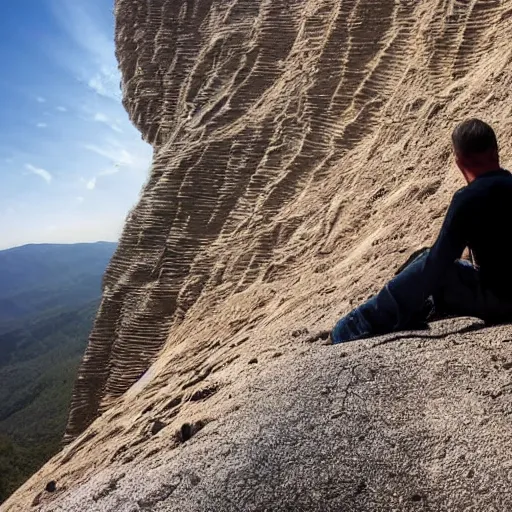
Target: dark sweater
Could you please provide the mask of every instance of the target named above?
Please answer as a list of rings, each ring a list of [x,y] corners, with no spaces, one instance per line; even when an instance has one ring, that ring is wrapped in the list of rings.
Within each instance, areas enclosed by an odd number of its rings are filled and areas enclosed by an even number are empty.
[[[456,192],[452,200],[439,235],[425,263],[425,276],[430,290],[435,289],[442,279],[446,271],[453,262],[461,256],[465,248],[469,247],[480,270],[482,284],[501,299],[512,299],[512,266],[509,253],[511,248],[510,239],[512,232],[512,174],[505,170],[498,170],[480,176],[470,184]]]

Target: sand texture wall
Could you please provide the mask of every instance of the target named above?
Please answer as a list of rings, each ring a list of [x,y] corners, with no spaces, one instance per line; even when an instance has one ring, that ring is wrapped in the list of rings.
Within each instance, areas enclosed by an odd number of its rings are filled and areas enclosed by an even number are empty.
[[[407,333],[340,347],[320,347],[314,333],[331,327],[339,316],[380,288],[412,251],[433,242],[452,193],[464,184],[451,160],[449,135],[456,122],[477,115],[496,126],[506,167],[510,161],[512,60],[512,0],[116,0],[117,52],[123,79],[124,104],[133,122],[154,149],[154,163],[138,204],[128,216],[120,244],[105,276],[103,298],[75,389],[67,433],[70,444],[5,505],[5,510],[101,510],[485,510],[511,508],[504,488],[510,473],[505,459],[512,431],[505,418],[512,406],[508,384],[511,334],[506,327],[486,328],[471,319],[441,322],[429,332]],[[48,479],[58,482],[55,494],[43,491]]]

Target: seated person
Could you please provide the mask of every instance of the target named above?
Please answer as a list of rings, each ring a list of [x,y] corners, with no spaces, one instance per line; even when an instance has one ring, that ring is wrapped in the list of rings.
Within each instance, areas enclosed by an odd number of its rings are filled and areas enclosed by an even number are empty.
[[[492,128],[481,120],[470,119],[457,126],[451,136],[456,163],[468,184],[454,194],[436,242],[431,249],[423,252],[400,272],[376,295],[341,319],[331,332],[331,342],[335,344],[402,330],[414,329],[428,321],[434,310],[436,316],[470,316],[482,319],[488,323],[500,323],[512,321],[512,266],[509,261],[510,239],[512,232],[512,174],[500,167],[497,139]],[[460,259],[465,248],[469,248],[476,265]]]

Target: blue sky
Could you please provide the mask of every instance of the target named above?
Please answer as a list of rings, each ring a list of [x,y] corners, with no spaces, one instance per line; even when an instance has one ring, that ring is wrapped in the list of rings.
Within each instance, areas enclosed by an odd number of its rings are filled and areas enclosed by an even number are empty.
[[[151,159],[151,148],[141,140],[140,134],[131,124],[121,103],[120,78],[114,53],[114,39],[113,0],[19,0],[3,4],[0,20],[0,60],[2,67],[0,74],[0,249],[28,243],[53,242],[62,243],[118,239],[127,212],[135,203],[141,188],[147,177]]]

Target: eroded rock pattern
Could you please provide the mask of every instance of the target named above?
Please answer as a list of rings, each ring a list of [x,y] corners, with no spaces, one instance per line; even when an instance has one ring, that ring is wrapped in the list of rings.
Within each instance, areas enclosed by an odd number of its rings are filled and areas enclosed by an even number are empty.
[[[450,511],[509,511],[512,505],[509,489],[512,476],[509,459],[512,442],[509,414],[512,406],[510,333],[504,330],[489,331],[469,320],[442,331],[438,327],[421,339],[393,337],[378,341],[366,341],[345,347],[313,347],[301,357],[290,354],[266,363],[264,372],[233,384],[231,402],[237,402],[240,408],[181,442],[172,452],[153,449],[151,457],[141,457],[94,473],[85,483],[63,490],[54,502],[47,492],[41,512],[131,512],[139,511],[192,512],[254,512],[266,510],[311,512]],[[165,427],[161,432],[168,445],[172,434]],[[464,333],[472,335],[464,341]],[[236,400],[243,393],[245,400]]]
[[[471,319],[441,322],[428,331],[404,333],[341,347],[317,347],[318,331],[331,328],[339,316],[380,288],[415,249],[432,244],[452,193],[464,183],[451,161],[449,135],[455,123],[469,116],[480,116],[495,126],[501,143],[504,167],[511,167],[512,1],[475,0],[197,1],[118,0],[116,4],[118,53],[122,71],[126,105],[134,122],[155,149],[153,169],[138,205],[130,214],[117,252],[106,275],[104,297],[76,387],[68,431],[69,444],[7,502],[5,511],[38,511],[237,510],[387,510],[509,510],[508,496],[511,393],[507,382],[512,366],[510,326],[483,329]],[[56,482],[55,492],[44,491],[48,482]]]
[[[272,282],[289,275],[314,244],[326,255],[349,241],[338,230],[349,195],[371,189],[378,180],[363,168],[382,156],[383,145],[396,152],[418,150],[418,133],[429,131],[429,123],[458,92],[451,86],[482,64],[480,60],[506,47],[506,36],[496,28],[508,28],[510,6],[508,1],[274,0],[116,0],[117,52],[123,76],[124,103],[133,121],[155,149],[153,168],[140,200],[128,218],[118,250],[105,277],[103,299],[75,389],[67,436],[74,438],[146,371],[172,332],[200,297],[209,296],[208,309],[258,282]],[[427,195],[435,193],[442,182],[435,178],[427,183]],[[366,154],[362,169],[349,157],[359,152]],[[373,199],[386,195],[389,185],[386,177]],[[362,224],[344,227],[355,236]],[[435,171],[419,172],[418,181]],[[483,65],[481,73],[496,71]],[[441,160],[435,154],[431,166]]]

